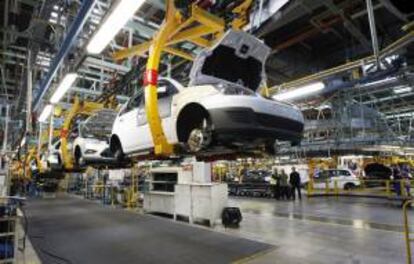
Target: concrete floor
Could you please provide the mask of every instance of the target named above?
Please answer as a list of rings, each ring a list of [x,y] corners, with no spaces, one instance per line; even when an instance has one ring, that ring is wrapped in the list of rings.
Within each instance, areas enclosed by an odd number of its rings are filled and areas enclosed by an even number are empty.
[[[186,236],[175,234],[172,241],[175,247],[183,242],[192,232],[197,233],[201,230],[207,231],[213,235],[217,232],[226,234],[231,236],[217,240],[214,237],[213,241],[219,241],[223,239],[236,242],[239,236],[246,244],[245,238],[270,245],[268,249],[260,250],[255,254],[249,253],[247,258],[241,258],[233,263],[348,263],[352,264],[367,263],[405,263],[405,245],[403,233],[402,209],[383,200],[355,198],[320,198],[305,199],[301,201],[278,201],[256,198],[236,198],[232,197],[229,201],[230,205],[239,206],[242,210],[244,219],[239,229],[226,229],[221,226],[215,227],[212,233],[210,229],[202,227],[194,229],[187,224],[179,223],[180,227],[171,226],[169,219],[163,219],[157,223],[162,225],[161,232],[170,232],[172,227],[186,231]],[[113,209],[89,202],[87,214],[99,213],[91,219],[104,221],[106,228],[119,225],[115,217],[112,221],[108,216],[116,213]],[[58,224],[45,216],[32,222],[32,230],[37,228],[35,222],[53,221],[53,232],[60,232],[58,239],[67,237],[68,230],[61,230]],[[215,263],[227,263],[224,257],[227,247],[223,244],[213,251],[224,253],[215,255]],[[136,224],[141,225],[140,220],[142,216],[120,210],[123,217],[137,219]],[[65,217],[71,217],[65,209],[64,204],[60,203],[59,207]],[[85,229],[85,223],[81,224],[73,221],[67,226],[72,227],[80,225]],[[414,213],[410,212],[411,219],[414,227]],[[139,250],[139,243],[136,243],[133,252]],[[85,215],[81,215],[82,221],[86,221]],[[137,235],[130,237],[128,234],[128,239],[135,239]],[[123,219],[122,225],[126,224],[127,220]],[[83,229],[83,234],[90,231]],[[233,250],[238,250],[235,243]],[[74,213],[80,213],[78,208]],[[74,250],[67,248],[67,252]],[[131,252],[131,256],[137,255]],[[87,240],[92,243],[91,238]],[[51,215],[56,216],[57,212]]]
[[[175,222],[171,220],[124,210],[113,208],[79,198],[64,196],[53,199],[35,199],[27,201],[26,212],[29,225],[28,234],[33,246],[42,263],[98,263],[102,264],[143,263],[166,263],[175,264],[192,263],[196,264],[229,263],[241,261],[253,255],[273,249],[272,245],[212,231],[206,228],[200,228],[184,223]]]
[[[248,263],[348,263],[352,264],[365,263],[405,263],[405,245],[403,233],[403,220],[401,208],[384,201],[356,198],[314,198],[301,201],[276,201],[264,199],[231,198],[230,204],[241,207],[244,218],[240,229],[231,229],[215,228],[222,232],[256,240],[275,245],[275,249],[268,253],[253,259]],[[411,219],[414,219],[414,214],[410,211]]]

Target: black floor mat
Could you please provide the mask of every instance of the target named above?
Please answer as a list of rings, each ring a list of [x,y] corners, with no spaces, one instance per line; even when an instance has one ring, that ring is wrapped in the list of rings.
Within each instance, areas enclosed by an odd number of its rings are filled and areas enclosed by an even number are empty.
[[[28,200],[26,207],[29,225],[29,237],[35,249],[43,263],[98,263],[102,264],[107,263],[175,263],[179,264],[190,263],[229,263],[269,249],[271,245],[240,238],[183,224],[177,224],[171,220],[133,213],[118,209],[113,209],[77,198],[62,197],[62,198],[38,200]]]

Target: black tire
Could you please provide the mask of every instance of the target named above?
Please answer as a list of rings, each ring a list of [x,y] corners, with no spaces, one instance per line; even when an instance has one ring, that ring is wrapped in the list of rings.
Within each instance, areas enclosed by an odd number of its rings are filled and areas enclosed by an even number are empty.
[[[116,161],[121,163],[122,162],[125,160],[125,155],[122,149],[122,147],[118,142],[116,145],[115,143],[114,159],[115,157]]]
[[[352,190],[356,188],[356,185],[353,183],[346,183],[344,186],[344,190]]]
[[[75,160],[74,158],[75,162],[75,165],[78,167],[82,166],[81,161],[82,155],[81,151],[79,147],[76,147],[74,156]]]

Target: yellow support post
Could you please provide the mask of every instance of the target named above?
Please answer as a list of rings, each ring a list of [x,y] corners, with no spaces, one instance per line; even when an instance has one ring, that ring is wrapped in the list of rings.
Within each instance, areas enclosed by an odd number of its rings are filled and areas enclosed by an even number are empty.
[[[180,22],[178,21],[177,12],[175,9],[173,0],[168,0],[167,3],[166,19],[157,35],[154,39],[151,47],[146,69],[144,84],[146,85],[145,90],[145,103],[147,118],[154,145],[154,151],[155,155],[163,155],[167,156],[173,153],[173,147],[168,143],[163,130],[158,109],[158,96],[157,94],[158,72],[161,54],[169,35],[175,28],[179,26]]]
[[[390,180],[386,180],[385,185],[386,183],[386,194],[388,198],[390,198],[392,194],[391,193],[390,184]]]
[[[313,181],[312,179],[308,182],[307,187],[307,197],[310,198],[311,194],[312,196],[313,190]]]
[[[329,185],[329,180],[327,179],[325,183],[326,184],[325,189],[325,193],[328,194],[330,190]]]
[[[411,264],[412,262],[411,246],[411,242],[413,242],[413,239],[410,238],[410,227],[408,219],[408,215],[407,210],[409,205],[410,207],[413,202],[413,200],[408,200],[404,203],[403,207],[404,227],[404,233],[405,237],[406,249],[407,264]]]
[[[407,195],[405,187],[404,180],[400,180],[400,189],[401,195],[402,197],[406,197]]]
[[[336,179],[334,182],[334,192],[337,199],[339,197],[339,193],[338,182]]]

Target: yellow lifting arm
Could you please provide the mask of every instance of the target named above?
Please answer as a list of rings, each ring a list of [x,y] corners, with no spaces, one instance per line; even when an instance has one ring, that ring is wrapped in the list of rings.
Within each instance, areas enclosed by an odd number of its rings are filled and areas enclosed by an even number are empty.
[[[208,47],[213,43],[202,37],[204,36],[224,30],[225,26],[224,20],[213,15],[195,5],[192,6],[191,16],[187,19],[183,20],[179,12],[175,8],[174,4],[168,0],[167,4],[166,17],[162,27],[154,39],[134,46],[133,47],[114,52],[113,57],[115,60],[119,60],[133,56],[141,56],[149,50],[156,40],[167,23],[175,23],[176,27],[169,27],[168,32],[165,32],[166,38],[162,46],[170,46],[181,42],[188,41],[203,47]],[[197,23],[199,25],[191,26],[193,23]],[[169,14],[170,12],[170,19],[168,19]]]

